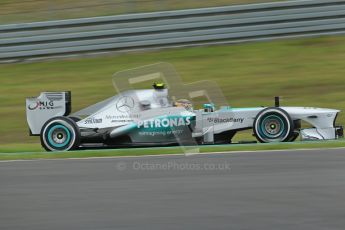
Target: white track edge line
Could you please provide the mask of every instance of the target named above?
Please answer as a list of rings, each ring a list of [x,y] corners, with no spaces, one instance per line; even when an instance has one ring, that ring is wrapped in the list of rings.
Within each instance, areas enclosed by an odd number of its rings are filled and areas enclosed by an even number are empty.
[[[223,154],[246,153],[252,153],[275,152],[287,152],[306,151],[310,151],[333,150],[338,150],[342,149],[345,150],[345,147],[337,147],[333,148],[309,148],[293,149],[289,149],[267,150],[248,150],[230,151],[212,152],[194,153],[190,153],[184,154],[186,153],[166,154],[151,155],[133,156],[120,156],[88,157],[82,157],[76,158],[78,157],[66,158],[54,158],[48,159],[50,158],[30,159],[7,160],[0,160],[0,163],[23,162],[47,161],[53,161],[76,160],[87,160],[108,159],[112,159],[135,158],[140,158],[159,157],[182,156],[190,157],[200,155],[215,155],[213,154],[219,155]]]

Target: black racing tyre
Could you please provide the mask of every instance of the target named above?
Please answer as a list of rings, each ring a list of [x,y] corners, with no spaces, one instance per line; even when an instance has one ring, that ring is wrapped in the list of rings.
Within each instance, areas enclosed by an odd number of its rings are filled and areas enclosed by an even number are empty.
[[[291,118],[287,112],[280,108],[274,107],[270,107],[272,108],[267,108],[259,112],[254,121],[253,130],[256,137],[258,141],[262,143],[279,142],[284,142],[291,141],[293,137],[294,124]]]
[[[288,141],[290,142],[294,142],[299,136],[299,132],[293,132],[293,133]]]
[[[79,147],[81,138],[80,131],[75,121],[67,117],[54,117],[46,122],[43,126],[41,130],[40,138],[42,147],[48,151],[65,151],[77,149]]]
[[[67,117],[73,120],[73,121],[78,122],[83,119],[77,116],[69,116]]]

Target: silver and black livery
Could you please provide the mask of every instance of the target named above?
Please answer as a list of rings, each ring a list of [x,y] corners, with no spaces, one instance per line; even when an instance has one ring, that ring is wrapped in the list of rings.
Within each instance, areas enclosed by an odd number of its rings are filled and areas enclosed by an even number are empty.
[[[214,104],[204,104],[203,109],[195,110],[188,100],[177,100],[173,102],[169,97],[168,91],[163,84],[155,84],[153,89],[129,90],[72,114],[71,115],[71,92],[42,92],[39,96],[26,99],[26,113],[31,135],[40,136],[42,146],[48,151],[72,150],[81,147],[153,146],[171,145],[182,144],[221,144],[230,143],[236,133],[243,130],[252,129],[255,136],[259,142],[287,142],[294,141],[299,135],[302,140],[325,140],[336,139],[343,136],[343,130],[341,126],[335,126],[335,120],[340,110],[305,107],[280,107],[278,102],[272,107],[234,108],[226,106],[216,109]],[[301,128],[301,121],[308,123],[310,128]]]

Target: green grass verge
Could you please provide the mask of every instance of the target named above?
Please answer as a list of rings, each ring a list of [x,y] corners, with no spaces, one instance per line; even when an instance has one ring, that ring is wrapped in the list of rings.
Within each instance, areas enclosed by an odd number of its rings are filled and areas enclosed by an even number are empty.
[[[192,153],[197,153],[194,149],[198,148],[198,152],[202,153],[215,152],[249,151],[260,150],[277,150],[300,149],[330,148],[345,147],[345,140],[338,140],[336,141],[304,142],[282,143],[258,144],[244,144],[222,145],[213,145],[199,146],[195,147],[193,146],[181,148],[182,147],[166,147],[144,148],[109,149],[97,150],[85,150],[65,152],[44,152],[41,150],[37,150],[36,146],[30,145],[21,145],[9,148],[5,146],[0,147],[0,160],[18,160],[22,159],[26,160],[33,159],[48,159],[71,158],[101,157],[131,156],[157,155],[182,154],[186,151]],[[29,149],[29,152],[24,151]]]

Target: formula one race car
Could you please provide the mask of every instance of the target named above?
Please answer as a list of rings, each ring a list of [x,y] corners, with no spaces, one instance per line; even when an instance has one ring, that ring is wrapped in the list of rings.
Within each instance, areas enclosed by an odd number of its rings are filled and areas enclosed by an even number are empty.
[[[226,106],[220,107],[217,111],[212,103],[205,104],[203,109],[195,110],[189,100],[179,100],[172,102],[169,98],[168,91],[163,84],[154,84],[154,89],[132,90],[127,91],[84,109],[82,113],[74,113],[85,116],[83,118],[75,115],[69,116],[71,109],[71,92],[43,92],[37,97],[26,99],[26,113],[31,135],[40,136],[42,146],[48,151],[71,150],[81,147],[158,146],[182,144],[221,144],[230,143],[236,133],[243,130],[252,129],[254,135],[259,142],[292,142],[300,135],[301,140],[323,140],[336,139],[343,136],[343,128],[334,124],[340,110],[303,107],[280,107],[278,98],[274,107],[238,108],[233,108]],[[301,121],[309,123],[310,127],[305,129],[301,129]]]

